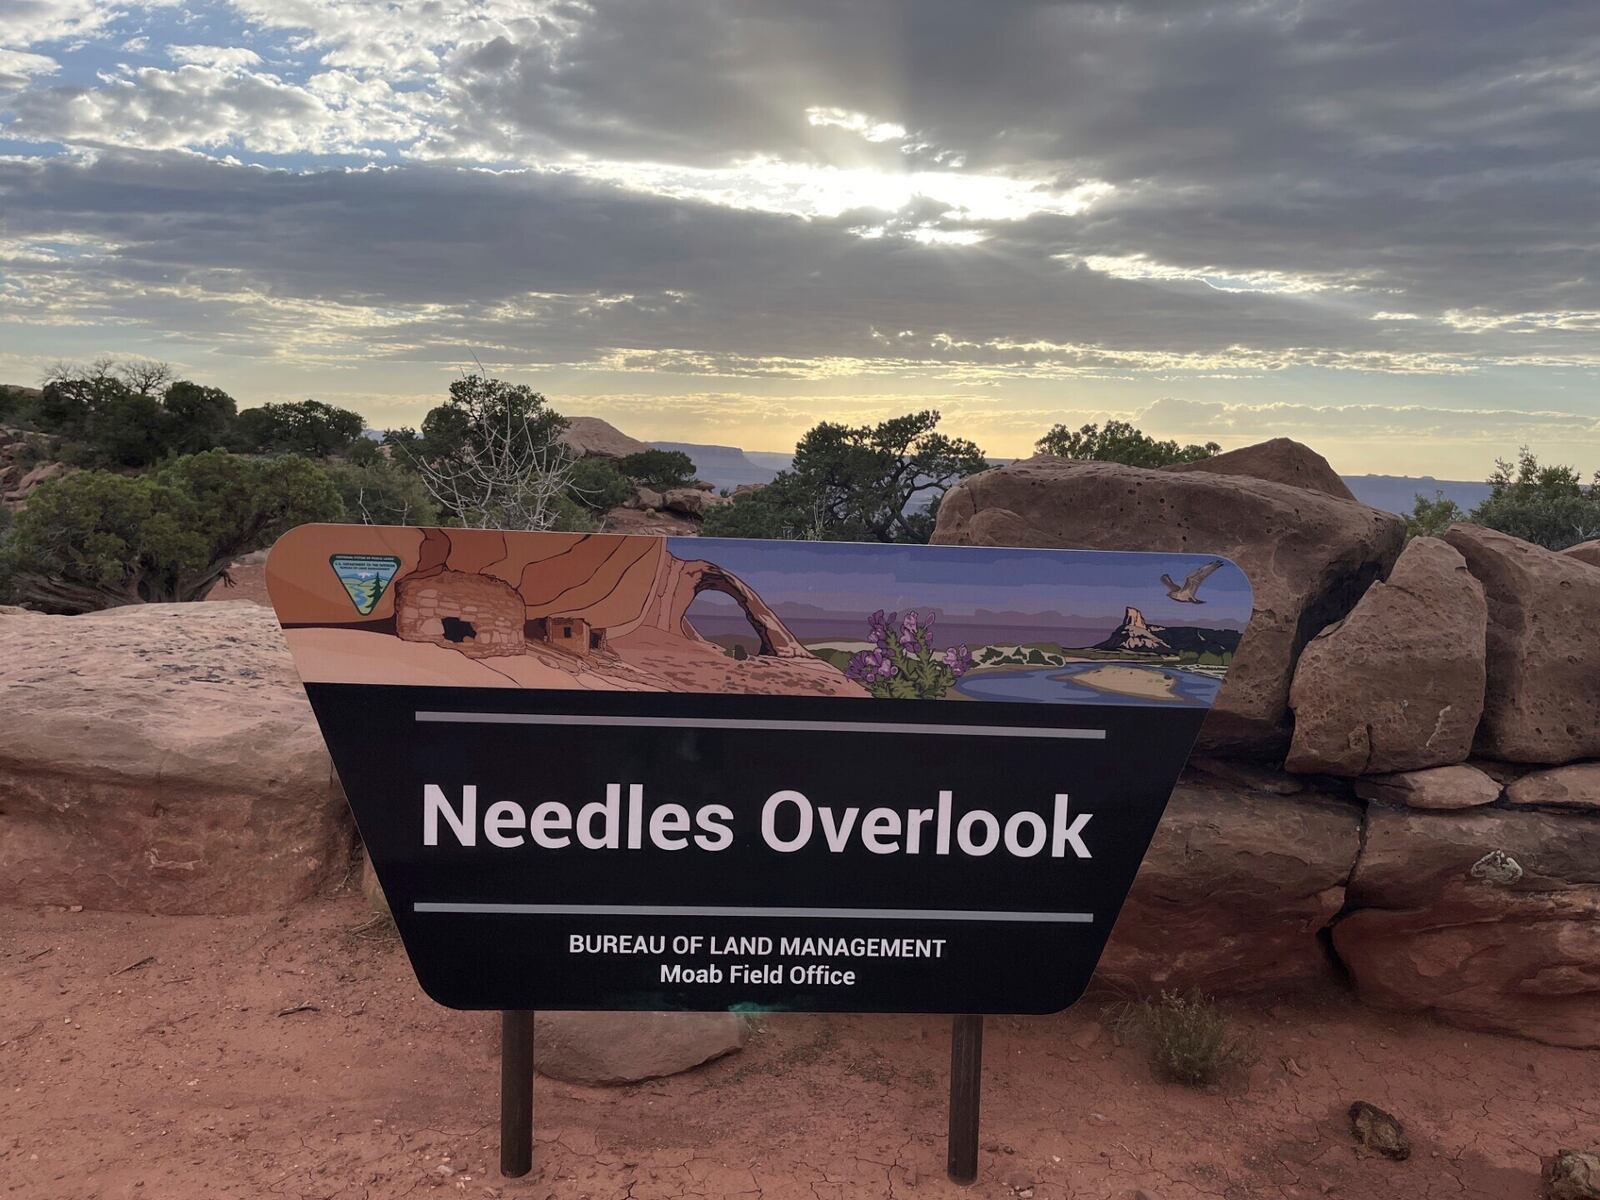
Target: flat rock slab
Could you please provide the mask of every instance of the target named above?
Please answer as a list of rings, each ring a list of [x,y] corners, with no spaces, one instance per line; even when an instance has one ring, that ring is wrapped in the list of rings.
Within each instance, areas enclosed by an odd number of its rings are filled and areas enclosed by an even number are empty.
[[[1380,1006],[1431,1014],[1466,1027],[1521,1035],[1563,1046],[1600,1047],[1600,846],[1600,817],[1487,808],[1451,813],[1373,807],[1369,809],[1365,845],[1349,885],[1347,913],[1333,927],[1333,944],[1363,999]]]
[[[1525,774],[1506,787],[1505,802],[1513,807],[1546,808],[1568,810],[1583,810],[1600,812],[1600,762],[1586,762]]]
[[[1466,809],[1494,803],[1501,796],[1501,785],[1486,773],[1472,766],[1456,765],[1367,777],[1357,780],[1354,785],[1357,795],[1365,799],[1418,809],[1435,810]]]
[[[1289,797],[1228,786],[1209,779],[1177,787],[1097,970],[1096,987],[1126,995],[1197,987],[1209,992],[1241,993],[1304,989],[1333,982],[1335,972],[1318,935],[1343,908],[1346,882],[1359,850],[1361,815],[1357,805],[1307,790]]]
[[[1600,571],[1574,557],[1546,550],[1500,532],[1460,523],[1447,530],[1445,539],[1464,556],[1473,575],[1483,584],[1488,606],[1487,647],[1487,695],[1475,745],[1484,756],[1507,761],[1555,765],[1600,755]]]
[[[620,1085],[683,1072],[743,1048],[748,1028],[746,1019],[734,1013],[671,1013],[631,1012],[540,1012],[535,1017],[535,1066],[539,1073],[568,1082],[592,1085]]]
[[[303,898],[347,864],[353,831],[314,719],[271,611],[246,603],[135,605],[84,616],[6,615],[0,618],[0,730],[0,904],[56,904],[157,913],[239,913],[278,908]]]
[[[1374,583],[1344,620],[1318,634],[1304,649],[1295,671],[1289,702],[1295,716],[1293,739],[1286,764],[1291,771],[1349,776],[1404,771],[1463,762],[1470,752],[1484,705],[1487,608],[1482,585],[1472,576],[1462,555],[1440,539],[1418,538],[1408,543],[1386,581]]]

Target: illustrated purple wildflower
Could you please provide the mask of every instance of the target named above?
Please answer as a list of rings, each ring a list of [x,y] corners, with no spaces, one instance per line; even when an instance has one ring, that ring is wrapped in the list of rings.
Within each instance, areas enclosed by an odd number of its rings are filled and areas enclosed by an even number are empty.
[[[914,646],[917,638],[919,623],[917,611],[913,610],[907,613],[900,625],[899,634],[901,645],[909,649]]]
[[[966,645],[962,644],[947,649],[942,656],[943,661],[954,677],[959,678],[967,672],[973,665],[973,657],[971,651]]]
[[[892,613],[885,615],[884,610],[876,610],[869,620],[869,636],[880,652],[889,652],[889,626],[896,621],[896,614]]]
[[[845,667],[846,677],[865,686],[873,696],[933,699],[944,696],[953,682],[974,665],[970,650],[962,645],[943,652],[935,649],[930,635],[935,616],[912,609],[903,614],[878,610],[869,616],[869,644],[849,658]]]

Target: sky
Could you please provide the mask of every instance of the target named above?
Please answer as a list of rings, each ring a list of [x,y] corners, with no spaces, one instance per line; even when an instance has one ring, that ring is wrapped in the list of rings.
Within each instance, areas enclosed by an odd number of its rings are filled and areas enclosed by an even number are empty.
[[[538,388],[564,413],[604,417],[632,436],[783,451],[820,418],[859,423],[928,406],[993,456],[1023,456],[1050,425],[1125,418],[1160,436],[1237,446],[1280,434],[1311,443],[1340,470],[1479,479],[1520,444],[1588,471],[1600,466],[1600,23],[1593,0],[1064,0],[423,0],[246,0],[178,5],[157,0],[0,0],[0,381],[33,384],[52,363],[110,354],[159,358],[249,404],[314,397],[357,409],[376,427],[415,423],[463,370],[483,369]]]
[[[1215,560],[1206,555],[1008,548],[671,538],[668,551],[683,559],[708,559],[737,576],[783,616],[796,615],[795,605],[810,605],[832,613],[868,614],[877,609],[899,611],[939,609],[950,620],[972,617],[976,612],[1060,615],[1067,627],[1117,626],[1129,605],[1139,608],[1149,623],[1242,629],[1251,615],[1251,589],[1244,572],[1228,561],[1197,587],[1198,605],[1172,601],[1160,579],[1165,573],[1179,582],[1198,567]]]

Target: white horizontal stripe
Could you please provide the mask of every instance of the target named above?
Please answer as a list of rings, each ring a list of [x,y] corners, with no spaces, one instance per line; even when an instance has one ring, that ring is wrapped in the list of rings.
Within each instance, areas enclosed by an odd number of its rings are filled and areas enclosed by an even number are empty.
[[[958,921],[1006,923],[1090,923],[1095,919],[1092,913],[916,909],[683,905],[607,905],[444,902],[415,902],[412,909],[418,913],[607,916],[680,917],[799,918]]]
[[[902,734],[1094,740],[1105,740],[1107,731],[1100,729],[869,721],[865,722],[720,718],[416,711],[417,722],[463,724],[650,727],[698,729],[742,729],[746,730]]]

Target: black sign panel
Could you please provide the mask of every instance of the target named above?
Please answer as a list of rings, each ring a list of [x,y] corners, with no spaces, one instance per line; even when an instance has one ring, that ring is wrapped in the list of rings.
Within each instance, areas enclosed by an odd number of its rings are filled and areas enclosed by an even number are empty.
[[[1195,556],[743,542],[307,526],[288,536],[269,561],[269,585],[328,745],[422,987],[440,1003],[463,1008],[1051,1012],[1071,1004],[1085,988],[1249,614],[1249,587],[1233,565]],[[1207,621],[1178,625],[1167,615],[1210,601]]]

